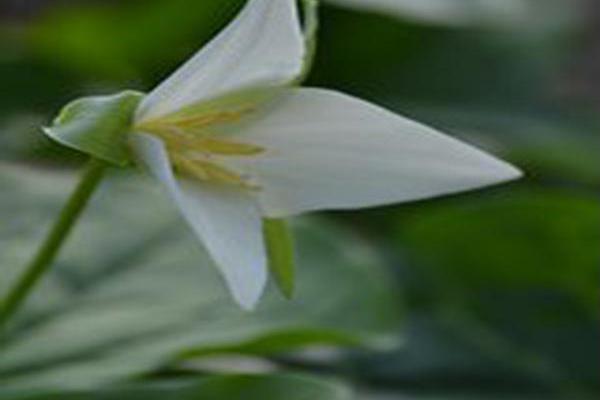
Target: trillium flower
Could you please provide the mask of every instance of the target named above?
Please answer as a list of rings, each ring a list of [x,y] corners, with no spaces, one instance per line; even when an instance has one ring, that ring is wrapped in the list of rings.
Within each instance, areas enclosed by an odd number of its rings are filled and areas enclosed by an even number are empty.
[[[278,232],[268,222],[315,210],[353,209],[429,198],[490,185],[517,178],[521,173],[510,165],[433,129],[351,96],[325,89],[294,87],[306,70],[312,49],[302,30],[296,0],[250,0],[237,18],[212,41],[147,96],[130,92],[111,97],[82,99],[67,106],[46,133],[58,141],[115,164],[125,165],[129,158],[126,146],[117,145],[125,132],[129,149],[139,164],[161,183],[220,269],[234,297],[241,306],[250,309],[255,306],[267,282],[271,248],[266,245],[263,231]]]

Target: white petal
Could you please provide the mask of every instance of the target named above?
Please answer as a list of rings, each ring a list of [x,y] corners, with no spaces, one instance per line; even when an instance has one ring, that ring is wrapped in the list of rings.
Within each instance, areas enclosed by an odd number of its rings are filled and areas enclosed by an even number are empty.
[[[194,183],[176,181],[164,145],[160,140],[146,134],[133,134],[131,140],[132,147],[142,165],[167,188],[169,194],[193,230],[203,242],[222,273],[236,301],[244,308],[251,309],[255,306],[263,291],[267,280],[267,265],[262,233],[262,219],[255,201],[240,191]]]
[[[304,43],[295,0],[250,0],[243,11],[229,26],[178,70],[145,98],[140,105],[136,117],[137,121],[158,117],[177,111],[186,106],[241,90],[282,85],[291,81],[301,72],[304,53]]]
[[[363,101],[339,93],[317,89],[290,89],[288,93],[274,104],[260,117],[240,128],[239,139],[265,147],[267,151],[257,158],[236,160],[238,168],[244,168],[255,176],[262,189],[258,194],[264,213],[272,217],[281,217],[312,210],[359,208],[415,200],[477,188],[517,178],[521,173],[512,166],[470,146],[425,126]]]

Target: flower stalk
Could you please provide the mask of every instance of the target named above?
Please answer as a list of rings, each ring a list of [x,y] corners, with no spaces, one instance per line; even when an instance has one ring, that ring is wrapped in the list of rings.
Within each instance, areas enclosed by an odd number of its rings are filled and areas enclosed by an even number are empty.
[[[78,185],[60,213],[54,225],[31,262],[26,268],[25,271],[0,304],[0,331],[4,328],[6,323],[19,309],[40,279],[49,269],[73,227],[101,181],[103,177],[108,164],[98,159],[92,158],[89,162]]]
[[[306,79],[312,68],[317,50],[317,37],[320,25],[319,18],[319,0],[303,0],[304,31],[305,49],[305,55],[302,70],[295,82],[297,84],[303,83]]]

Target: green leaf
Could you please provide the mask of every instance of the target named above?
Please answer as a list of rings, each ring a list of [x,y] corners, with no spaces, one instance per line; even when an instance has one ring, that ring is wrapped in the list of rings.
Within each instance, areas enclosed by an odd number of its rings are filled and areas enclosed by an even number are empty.
[[[254,356],[288,352],[315,345],[344,346],[380,346],[398,326],[396,295],[389,278],[370,247],[349,233],[321,221],[302,219],[293,226],[300,261],[294,301],[286,301],[271,287],[255,312],[249,313],[239,309],[231,299],[215,267],[160,189],[127,173],[109,180],[100,190],[74,232],[57,262],[30,299],[24,312],[18,315],[0,348],[0,388],[90,388],[149,373],[164,368],[177,368],[181,363],[208,354],[246,354]],[[6,291],[30,256],[74,183],[72,175],[0,165],[0,211],[5,214],[0,219],[0,295]]]
[[[51,138],[64,145],[119,166],[124,166],[130,163],[131,159],[127,143],[127,135],[130,131],[133,115],[137,106],[143,96],[140,92],[127,91],[114,95],[81,98],[70,103],[62,109],[59,115],[54,121],[52,126],[43,130]]]
[[[245,400],[249,399],[272,400],[349,400],[353,397],[350,390],[342,384],[328,380],[303,375],[281,374],[260,376],[226,376],[214,377],[197,380],[184,380],[130,385],[122,387],[106,388],[90,391],[64,392],[41,392],[25,393],[11,392],[0,390],[0,400],[86,400],[90,399],[101,400],[141,399],[146,400]]]
[[[445,288],[465,293],[476,291],[489,292],[501,287],[514,290],[549,289],[569,297],[583,308],[587,308],[592,316],[596,316],[597,299],[600,294],[596,279],[600,266],[600,248],[596,246],[600,239],[600,209],[594,196],[550,189],[524,189],[512,192],[510,197],[495,199],[484,199],[475,203],[455,202],[421,209],[418,219],[404,219],[399,227],[400,236],[399,241],[409,248],[412,256],[435,271],[435,277],[444,282]],[[478,246],[472,246],[475,237]]]
[[[285,220],[277,219],[263,219],[263,229],[269,262],[269,268],[275,279],[279,288],[284,295],[289,298],[293,297],[295,272],[294,263],[294,253],[293,238]]]
[[[405,324],[404,336],[410,345],[383,359],[367,372],[371,379],[423,383],[432,388],[481,387],[491,393],[510,387],[517,391],[521,388],[537,393],[568,394],[565,398],[597,398],[600,361],[595,355],[600,351],[597,301],[599,294],[597,277],[600,270],[600,209],[595,195],[566,189],[522,188],[508,192],[500,190],[493,195],[430,202],[397,211],[396,246],[403,250],[402,256],[407,260],[411,286],[405,289],[412,304],[416,304]]]

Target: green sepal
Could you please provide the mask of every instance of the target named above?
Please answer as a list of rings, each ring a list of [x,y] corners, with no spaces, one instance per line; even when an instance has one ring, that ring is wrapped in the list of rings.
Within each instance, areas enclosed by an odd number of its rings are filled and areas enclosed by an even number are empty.
[[[79,98],[66,105],[61,111],[51,126],[43,129],[50,138],[66,146],[88,154],[94,157],[118,166],[126,166],[132,161],[127,144],[127,135],[130,131],[135,111],[144,94],[133,91],[125,91],[114,95]]]
[[[274,277],[278,287],[285,297],[290,298],[293,296],[295,287],[295,277],[294,246],[293,237],[286,221],[282,219],[263,219],[263,232],[267,249],[268,265],[271,273]]]

